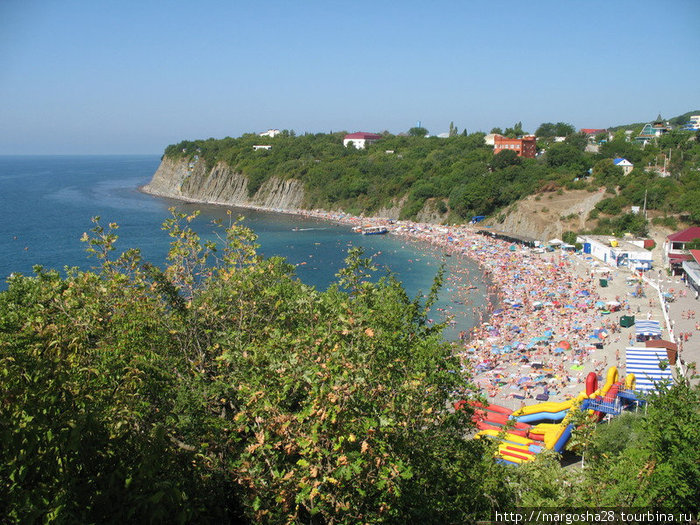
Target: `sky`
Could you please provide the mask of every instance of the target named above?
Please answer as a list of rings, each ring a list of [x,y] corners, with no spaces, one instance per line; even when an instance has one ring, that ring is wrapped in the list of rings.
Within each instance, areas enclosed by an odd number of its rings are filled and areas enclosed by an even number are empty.
[[[0,0],[0,154],[161,154],[167,145],[187,139],[235,137],[274,128],[316,133],[334,131],[403,132],[419,122],[434,135],[448,130],[451,121],[461,130],[486,132],[521,121],[525,130],[532,132],[543,122],[568,122],[577,127],[598,128],[652,120],[660,113],[667,118],[700,108],[700,0],[514,1],[310,1],[44,0]]]

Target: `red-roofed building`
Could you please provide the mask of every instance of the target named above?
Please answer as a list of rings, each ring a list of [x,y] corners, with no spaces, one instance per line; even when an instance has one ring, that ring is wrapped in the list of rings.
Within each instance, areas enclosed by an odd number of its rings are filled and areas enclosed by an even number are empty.
[[[374,133],[356,132],[357,133],[348,134],[344,137],[343,144],[346,148],[351,143],[356,149],[364,149],[366,146],[374,143],[383,138],[382,136]]]
[[[684,261],[690,261],[693,257],[686,247],[686,244],[690,243],[695,240],[700,239],[700,227],[692,227],[685,230],[669,235],[665,244],[665,251],[668,262],[674,272],[680,271]]]
[[[607,130],[605,129],[582,128],[581,128],[580,132],[586,135],[593,136],[597,135],[601,133],[607,133]]]
[[[536,140],[535,136],[527,136],[517,139],[506,138],[500,135],[494,135],[494,154],[500,153],[502,151],[507,150],[511,150],[516,152],[518,156],[529,158],[535,158],[536,154]]]

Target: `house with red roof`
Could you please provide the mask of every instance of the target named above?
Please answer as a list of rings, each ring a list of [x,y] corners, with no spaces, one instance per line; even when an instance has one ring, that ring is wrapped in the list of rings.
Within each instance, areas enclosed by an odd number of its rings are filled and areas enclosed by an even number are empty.
[[[383,138],[378,134],[362,132],[357,132],[355,133],[348,134],[344,137],[343,144],[346,148],[351,143],[356,149],[365,149],[366,146],[374,143]]]
[[[690,227],[685,230],[669,235],[665,243],[665,251],[666,257],[671,268],[675,273],[680,271],[683,265],[684,261],[688,261],[692,260],[692,255],[686,247],[686,245],[696,240],[700,240],[700,227]]]
[[[588,136],[594,136],[603,133],[607,133],[606,129],[583,128],[582,129],[581,127],[580,132]]]

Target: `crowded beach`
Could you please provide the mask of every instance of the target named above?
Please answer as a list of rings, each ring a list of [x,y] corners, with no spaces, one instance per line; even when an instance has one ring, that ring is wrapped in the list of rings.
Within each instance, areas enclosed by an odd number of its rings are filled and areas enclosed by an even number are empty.
[[[663,319],[663,306],[654,290],[627,270],[607,267],[581,255],[560,250],[542,253],[489,235],[480,235],[472,225],[446,226],[365,217],[316,210],[295,212],[303,216],[338,222],[356,227],[386,227],[391,234],[431,244],[445,253],[466,256],[479,263],[481,275],[460,275],[461,304],[469,305],[470,284],[486,281],[492,301],[486,311],[476,312],[478,322],[473,328],[463,327],[455,350],[460,359],[463,372],[471,377],[476,391],[493,401],[514,409],[532,401],[562,401],[574,397],[583,390],[586,376],[591,370],[599,375],[612,364],[624,370],[624,348],[635,343],[631,331],[620,328],[620,316],[629,314],[641,319]],[[600,278],[606,278],[606,287],[601,287]]]

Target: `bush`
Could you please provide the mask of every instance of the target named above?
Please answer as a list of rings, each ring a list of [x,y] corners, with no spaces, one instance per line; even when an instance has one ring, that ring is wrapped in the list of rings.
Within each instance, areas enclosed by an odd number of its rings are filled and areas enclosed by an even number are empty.
[[[565,231],[562,235],[562,241],[568,244],[575,245],[577,237],[577,233],[572,231]]]
[[[8,290],[0,294],[0,417],[2,433],[0,476],[3,480],[0,514],[10,522],[106,523],[110,522],[271,523],[421,523],[434,520],[452,524],[487,519],[492,506],[503,507],[514,497],[483,441],[464,439],[471,425],[471,410],[445,410],[466,393],[468,379],[455,372],[461,365],[441,336],[443,325],[431,326],[426,317],[441,284],[440,274],[426,299],[411,300],[392,277],[375,278],[371,262],[352,249],[336,283],[323,293],[301,283],[284,260],[256,256],[255,234],[235,223],[222,234],[227,243],[216,252],[183,223],[194,218],[177,215],[164,224],[173,240],[166,269],[144,263],[134,249],[113,260],[109,256],[117,235],[98,225],[84,238],[102,263],[98,273],[72,271],[67,278],[38,269],[36,277],[11,277]]]
[[[675,231],[678,229],[678,222],[676,217],[670,216],[665,217],[657,217],[652,219],[652,224],[665,227]]]
[[[619,197],[614,197],[612,198],[607,198],[600,201],[595,205],[595,209],[603,213],[610,215],[617,215],[621,212],[622,208]]]

